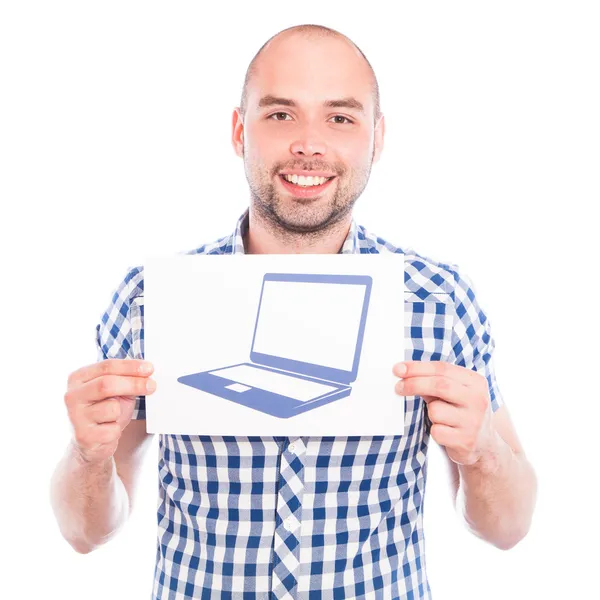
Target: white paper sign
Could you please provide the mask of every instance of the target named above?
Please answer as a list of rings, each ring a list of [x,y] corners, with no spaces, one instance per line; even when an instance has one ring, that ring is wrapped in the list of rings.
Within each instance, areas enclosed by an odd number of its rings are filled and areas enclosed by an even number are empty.
[[[182,255],[148,258],[144,265],[144,328],[145,358],[153,363],[157,390],[146,398],[147,431],[151,433],[256,436],[398,435],[404,431],[404,398],[394,392],[393,364],[404,359],[404,255],[390,253],[361,255]]]

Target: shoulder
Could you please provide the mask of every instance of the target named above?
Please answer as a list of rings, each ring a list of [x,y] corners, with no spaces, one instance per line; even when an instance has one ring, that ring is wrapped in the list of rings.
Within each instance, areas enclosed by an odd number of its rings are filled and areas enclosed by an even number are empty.
[[[406,291],[415,300],[428,300],[442,299],[441,296],[450,297],[452,301],[459,301],[464,297],[473,297],[473,284],[457,264],[429,256],[410,247],[404,247],[396,245],[369,231],[364,226],[358,226],[357,230],[358,242],[362,252],[379,253],[391,252],[405,254],[404,276]]]
[[[135,298],[143,297],[144,280],[143,277],[143,266],[131,266],[126,269],[125,275],[123,276],[114,290],[109,307],[105,313],[105,320],[113,312],[120,313],[126,317],[126,312]]]

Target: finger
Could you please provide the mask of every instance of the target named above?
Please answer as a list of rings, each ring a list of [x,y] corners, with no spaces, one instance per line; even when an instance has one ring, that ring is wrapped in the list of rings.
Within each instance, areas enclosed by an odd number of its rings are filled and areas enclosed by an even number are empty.
[[[111,422],[96,424],[91,423],[86,427],[80,427],[75,430],[74,435],[75,442],[79,448],[90,450],[96,449],[99,445],[112,443],[119,439],[122,431],[117,423]]]
[[[65,395],[65,401],[67,405],[72,404],[81,404],[97,402],[97,401],[116,396],[143,396],[152,393],[156,387],[156,383],[153,379],[144,377],[134,377],[110,375],[105,375],[86,382],[77,388],[68,391]]]
[[[121,402],[117,399],[108,399],[85,406],[85,416],[88,421],[93,424],[97,424],[113,422],[117,421],[121,414]]]
[[[152,373],[153,369],[152,363],[143,360],[131,359],[106,359],[91,365],[85,366],[71,373],[68,378],[68,388],[76,387],[82,384],[104,375],[119,375],[145,377]]]
[[[433,399],[427,403],[427,411],[429,418],[432,423],[444,425],[455,428],[460,426],[465,416],[462,414],[463,408],[449,403],[439,399]]]
[[[431,427],[430,432],[431,437],[441,446],[452,448],[457,447],[460,441],[460,434],[457,429],[443,424],[434,423]]]
[[[414,377],[428,377],[437,376],[444,377],[455,380],[459,384],[466,386],[473,384],[473,371],[457,365],[443,361],[404,361],[393,366],[393,373],[397,376],[406,379]]]
[[[103,423],[116,422],[119,426],[121,430],[130,422],[135,408],[136,400],[136,396],[119,396],[89,404],[73,407],[73,421],[76,422],[82,421],[83,426],[88,426]]]
[[[395,390],[398,394],[406,396],[435,396],[453,404],[462,406],[468,404],[470,397],[473,393],[470,388],[459,383],[452,379],[440,376],[430,376],[426,377],[412,377],[397,382]]]

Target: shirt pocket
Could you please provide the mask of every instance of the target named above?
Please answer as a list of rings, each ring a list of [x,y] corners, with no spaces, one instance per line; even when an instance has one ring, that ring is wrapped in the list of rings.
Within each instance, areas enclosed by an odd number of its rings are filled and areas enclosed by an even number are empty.
[[[405,304],[405,360],[434,361],[444,361],[449,362],[451,353],[453,328],[455,312],[452,296],[448,293],[430,293],[425,300],[411,292],[405,292],[404,298]]]

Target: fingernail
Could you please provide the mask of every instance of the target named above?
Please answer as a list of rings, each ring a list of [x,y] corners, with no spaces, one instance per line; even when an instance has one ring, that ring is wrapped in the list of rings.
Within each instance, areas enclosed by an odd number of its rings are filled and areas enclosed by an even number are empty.
[[[403,363],[397,363],[399,364],[395,365],[394,371],[397,376],[401,377],[406,374],[407,366]]]
[[[153,367],[152,363],[148,362],[144,362],[138,367],[139,372],[144,373],[149,373],[152,371]]]
[[[156,388],[156,383],[154,380],[150,379],[148,379],[146,383],[146,388],[148,392],[153,392]]]

